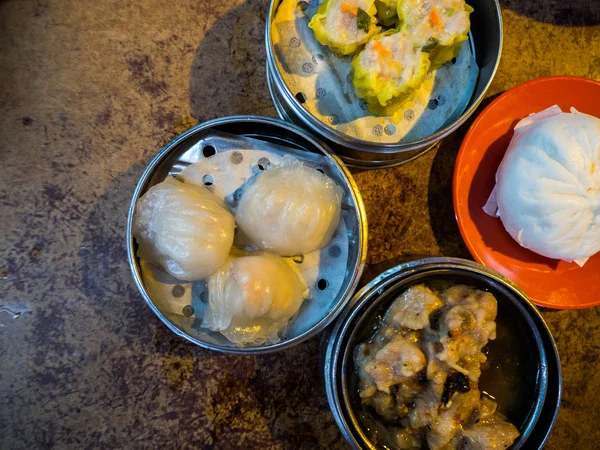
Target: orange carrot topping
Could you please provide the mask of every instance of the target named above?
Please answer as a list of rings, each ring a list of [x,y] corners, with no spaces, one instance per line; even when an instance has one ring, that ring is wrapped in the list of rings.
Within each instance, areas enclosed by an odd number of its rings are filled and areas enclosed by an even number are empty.
[[[358,8],[354,7],[351,6],[345,3],[342,3],[341,5],[341,9],[343,12],[350,13],[356,16],[358,13]]]
[[[430,19],[434,26],[439,27],[441,26],[441,20],[439,15],[435,9],[432,9],[430,13]]]
[[[379,41],[375,40],[373,44],[373,49],[378,52],[378,54],[382,57],[387,57],[391,55],[390,51]]]
[[[460,329],[452,329],[454,330],[450,330],[450,333],[453,338],[455,338],[459,336],[461,334]]]

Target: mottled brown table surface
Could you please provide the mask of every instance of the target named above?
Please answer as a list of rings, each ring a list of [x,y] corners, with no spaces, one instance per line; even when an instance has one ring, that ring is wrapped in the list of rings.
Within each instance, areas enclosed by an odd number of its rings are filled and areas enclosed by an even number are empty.
[[[198,448],[323,449],[346,448],[330,412],[319,375],[318,337],[287,352],[268,356],[230,356],[200,349],[173,335],[152,313],[134,287],[127,266],[124,235],[127,210],[132,190],[146,163],[171,137],[201,120],[233,114],[276,115],[266,89],[263,32],[267,0],[95,0],[0,0],[0,449],[61,448]],[[366,204],[370,224],[369,264],[418,255],[469,256],[454,221],[450,192],[453,165],[466,125],[437,150],[403,167],[355,174]],[[502,0],[505,44],[501,66],[487,96],[491,97],[526,80],[553,74],[573,74],[600,80],[600,2],[596,0]],[[564,395],[558,420],[547,449],[600,448],[600,308],[576,311],[543,311],[561,352],[564,375]]]

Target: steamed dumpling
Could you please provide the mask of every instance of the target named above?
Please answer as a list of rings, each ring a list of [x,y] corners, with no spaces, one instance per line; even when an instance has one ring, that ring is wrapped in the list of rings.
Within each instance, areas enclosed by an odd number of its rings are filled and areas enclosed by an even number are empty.
[[[398,15],[403,27],[423,50],[429,53],[429,57],[431,64],[430,70],[434,70],[440,67],[458,54],[463,43],[467,41],[470,28],[470,13],[474,10],[462,0],[398,0],[397,5]]]
[[[209,305],[201,325],[215,331],[219,331],[231,341],[237,344],[260,344],[266,342],[278,342],[279,332],[298,311],[303,301],[303,296],[306,286],[294,271],[280,256],[269,254],[255,256],[231,257],[223,267],[208,280]]]
[[[426,77],[430,64],[428,54],[413,42],[412,37],[405,32],[388,31],[373,38],[360,53],[352,59],[352,78],[356,94],[367,101],[370,111],[376,114],[392,115],[407,97],[421,86]]]
[[[497,173],[495,193],[497,205],[497,213],[509,234],[523,246],[546,257],[569,261],[585,259],[600,251],[600,119],[581,113],[562,113],[557,106],[536,115],[525,119],[516,126],[514,136]]]
[[[324,0],[311,20],[308,26],[314,31],[315,37],[320,43],[329,47],[335,52],[341,55],[346,55],[354,53],[382,28],[376,25],[377,21],[375,17],[377,10],[373,0]]]
[[[239,227],[255,248],[268,250],[283,256],[291,256],[307,253],[327,246],[338,226],[340,219],[342,191],[329,177],[312,168],[305,166],[298,162],[266,170],[258,175],[241,197],[236,215],[236,220]]]
[[[233,216],[216,196],[206,188],[182,183],[168,176],[164,181],[150,188],[137,202],[134,216],[132,232],[139,245],[139,256],[149,262],[162,266],[169,274],[178,279],[188,281],[204,279],[213,274],[225,262],[232,247],[235,226]]]
[[[398,19],[397,14],[397,6],[398,0],[375,0],[375,4],[377,11],[377,19],[382,25],[386,27],[390,27],[396,25]]]

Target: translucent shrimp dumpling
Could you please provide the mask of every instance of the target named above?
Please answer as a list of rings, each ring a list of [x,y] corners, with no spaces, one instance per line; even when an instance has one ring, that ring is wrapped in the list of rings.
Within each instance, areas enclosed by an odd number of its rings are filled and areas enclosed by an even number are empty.
[[[137,202],[134,217],[132,231],[139,245],[138,255],[147,261],[161,266],[172,276],[178,279],[189,281],[205,279],[214,273],[225,262],[232,247],[235,225],[233,216],[216,196],[206,188],[183,183],[169,177],[165,181],[150,188]]]
[[[251,183],[241,197],[236,214],[236,221],[241,231],[250,241],[254,248],[268,250],[283,256],[292,256],[306,253],[322,248],[328,244],[339,225],[341,208],[342,191],[330,177],[296,161],[260,173]]]
[[[214,331],[219,331],[232,342],[238,345],[272,343],[279,341],[279,332],[298,311],[303,301],[306,285],[295,272],[280,256],[269,254],[253,256],[231,257],[223,267],[208,280],[209,301],[202,325]]]

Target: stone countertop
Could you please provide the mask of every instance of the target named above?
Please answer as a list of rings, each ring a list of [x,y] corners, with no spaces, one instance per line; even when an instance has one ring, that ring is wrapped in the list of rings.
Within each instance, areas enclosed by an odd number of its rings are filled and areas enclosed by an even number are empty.
[[[0,293],[0,447],[8,449],[55,448],[194,448],[329,449],[346,447],[329,410],[319,372],[318,337],[283,353],[267,356],[231,356],[203,350],[175,336],[157,319],[134,288],[127,264],[124,235],[127,210],[134,186],[149,159],[175,135],[199,121],[232,114],[276,115],[265,84],[264,24],[268,0],[180,0],[176,2],[120,0],[4,0],[0,2]],[[355,173],[370,221],[369,264],[424,255],[469,256],[454,221],[450,189],[454,159],[467,126],[463,127],[437,149],[402,168]],[[546,75],[571,74],[600,80],[600,3],[596,0],[503,0],[505,46],[500,68],[488,94],[490,98],[524,81]],[[600,409],[600,308],[575,311],[542,311],[557,341],[564,372],[564,395],[558,420],[547,449],[598,448]]]

